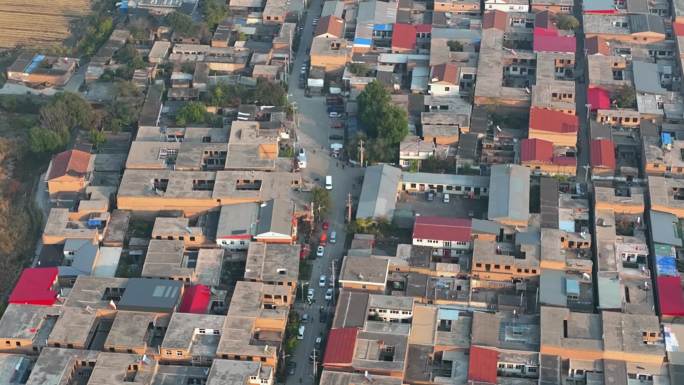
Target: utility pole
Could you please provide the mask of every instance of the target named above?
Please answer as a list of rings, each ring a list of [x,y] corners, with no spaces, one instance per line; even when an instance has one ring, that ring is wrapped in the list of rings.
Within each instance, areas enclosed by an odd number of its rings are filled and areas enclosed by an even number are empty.
[[[332,272],[330,275],[330,279],[332,279],[333,287],[333,292],[332,305],[335,306],[335,258],[333,257],[332,261],[329,262],[332,263]]]
[[[348,195],[347,204],[347,223],[351,223],[352,209],[351,193],[349,191]]]
[[[313,364],[313,377],[315,381],[317,374],[316,351],[316,349],[314,348],[312,353],[313,357],[312,366]]]
[[[364,164],[364,152],[365,148],[364,147],[364,143],[363,139],[360,139],[359,142],[359,154],[360,164],[362,168]]]

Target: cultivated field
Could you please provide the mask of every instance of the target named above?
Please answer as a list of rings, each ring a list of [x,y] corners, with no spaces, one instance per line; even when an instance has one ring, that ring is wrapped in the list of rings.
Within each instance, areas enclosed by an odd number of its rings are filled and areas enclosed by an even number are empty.
[[[73,22],[89,13],[91,9],[91,0],[0,0],[0,48],[13,48],[18,46],[33,47],[44,47],[59,44],[70,35],[70,27]]]

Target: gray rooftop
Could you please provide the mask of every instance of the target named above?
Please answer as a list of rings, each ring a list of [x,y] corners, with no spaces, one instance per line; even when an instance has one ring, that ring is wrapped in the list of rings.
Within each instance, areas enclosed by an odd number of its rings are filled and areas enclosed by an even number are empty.
[[[229,238],[245,236],[251,236],[255,235],[256,225],[259,209],[259,205],[256,203],[241,203],[233,205],[227,205],[221,206],[221,208],[216,235],[217,240],[224,238]]]
[[[267,283],[286,282],[296,282],[298,278],[299,268],[299,255],[301,246],[298,244],[294,245],[282,244],[271,244],[259,242],[250,242],[248,250],[244,278],[248,280],[262,281]]]
[[[360,197],[356,213],[356,218],[392,218],[396,202],[396,198],[397,190],[402,174],[400,169],[387,165],[376,165],[366,168]]]
[[[649,213],[650,219],[651,235],[654,243],[658,243],[680,247],[682,246],[682,240],[679,234],[678,228],[680,227],[677,217],[673,214],[650,210]]]
[[[344,281],[358,283],[364,283],[380,285],[385,285],[388,272],[388,260],[380,258],[370,257],[364,257],[346,256],[343,262],[339,280]]]
[[[660,83],[660,76],[659,65],[655,63],[651,63],[640,61],[632,61],[632,67],[634,79],[634,86],[637,92],[643,93],[664,94],[668,91],[662,87]]]
[[[213,330],[221,330],[226,316],[218,315],[181,313],[175,312],[171,317],[160,349],[187,350],[193,356],[213,357],[218,346],[220,335],[198,333],[198,329]]]
[[[177,281],[172,281],[152,278],[148,279],[142,278],[130,278],[127,284],[123,295],[118,304],[118,308],[124,310],[133,310],[159,312],[171,312],[175,309],[181,295],[183,284]]]
[[[529,216],[529,207],[530,173],[529,168],[517,165],[495,165],[491,167],[490,189],[488,211],[488,218],[492,220],[505,221],[523,222],[527,223]]]
[[[207,380],[206,385],[243,385],[252,382],[249,378],[253,376],[263,380],[270,380],[272,374],[270,369],[264,368],[260,362],[256,362],[229,360],[218,359],[213,361]]]

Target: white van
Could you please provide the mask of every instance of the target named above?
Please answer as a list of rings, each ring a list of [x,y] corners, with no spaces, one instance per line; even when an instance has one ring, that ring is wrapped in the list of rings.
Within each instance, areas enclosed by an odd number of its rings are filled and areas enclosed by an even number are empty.
[[[298,330],[297,340],[302,340],[304,339],[305,327],[306,326],[300,326]]]
[[[299,169],[303,169],[307,167],[307,161],[306,154],[304,148],[301,148],[298,154],[297,158],[298,162],[297,165]]]
[[[325,179],[325,188],[328,190],[332,190],[333,186],[332,185],[332,176],[328,175],[327,175]]]

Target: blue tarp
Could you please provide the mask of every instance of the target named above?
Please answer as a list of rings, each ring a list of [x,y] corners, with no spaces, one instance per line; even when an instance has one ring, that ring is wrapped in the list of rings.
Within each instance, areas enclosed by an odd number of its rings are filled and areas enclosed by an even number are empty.
[[[372,40],[367,38],[362,38],[356,37],[353,42],[355,46],[371,46],[372,42]]]
[[[36,54],[33,58],[30,64],[25,68],[24,72],[29,74],[33,72],[38,65],[45,59],[45,56],[41,54]]]
[[[98,227],[102,225],[102,220],[100,219],[88,219],[87,224],[88,227],[90,228],[94,228]]]
[[[454,321],[459,319],[459,313],[460,313],[458,309],[456,309],[445,307],[440,307],[438,311],[438,320],[450,320]]]
[[[378,31],[392,31],[393,29],[393,25],[391,24],[376,24],[373,26],[373,30]]]
[[[661,135],[661,141],[663,145],[671,145],[673,142],[672,136],[671,134],[666,132],[662,132]]]
[[[676,265],[676,261],[674,257],[670,256],[656,256],[656,272],[657,276],[679,276]]]
[[[566,294],[569,295],[573,295],[578,296],[580,293],[579,283],[577,280],[571,279],[566,279]]]

